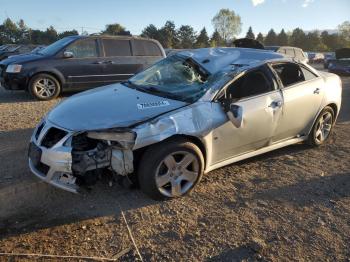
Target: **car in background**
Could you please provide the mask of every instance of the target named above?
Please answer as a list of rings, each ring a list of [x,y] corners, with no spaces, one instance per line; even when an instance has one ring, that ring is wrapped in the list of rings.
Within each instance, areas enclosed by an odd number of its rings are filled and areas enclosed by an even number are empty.
[[[350,74],[350,48],[342,48],[335,51],[335,58],[337,59],[330,60],[328,67],[328,71],[339,75],[349,76]]]
[[[286,55],[286,56],[294,59],[297,61],[304,63],[308,63],[309,61],[308,57],[307,56],[303,51],[301,48],[294,47],[288,46],[265,46],[265,49],[269,50]]]
[[[327,52],[329,53],[325,53],[324,56],[325,57],[324,59],[323,66],[324,64],[324,69],[328,69],[328,66],[330,62],[331,61],[335,59],[335,52]]]
[[[47,114],[35,129],[30,141],[28,160],[31,172],[40,179],[56,187],[71,192],[79,192],[85,186],[90,186],[97,181],[102,173],[119,178],[132,180],[139,183],[141,190],[154,199],[170,199],[186,195],[199,183],[203,174],[224,166],[289,145],[304,142],[316,147],[324,144],[330,136],[341,107],[341,80],[337,75],[317,71],[310,66],[267,50],[243,48],[207,48],[180,52],[166,58],[124,82],[87,91],[66,99]]]
[[[40,100],[49,100],[55,98],[64,90],[71,90],[92,88],[117,82],[125,81],[136,73],[141,71],[148,67],[157,61],[165,57],[165,53],[163,48],[158,41],[150,39],[136,37],[116,36],[95,35],[93,36],[71,36],[61,39],[37,52],[21,56],[15,56],[7,59],[0,62],[0,83],[5,89],[14,90],[28,90],[32,96]]]
[[[12,45],[2,51],[0,51],[0,61],[5,59],[9,57],[10,56],[18,55],[22,54],[29,53],[37,46],[34,45]]]
[[[325,58],[324,54],[323,53],[315,52],[306,52],[308,57],[309,63],[313,63],[315,64],[319,63],[323,63]]]

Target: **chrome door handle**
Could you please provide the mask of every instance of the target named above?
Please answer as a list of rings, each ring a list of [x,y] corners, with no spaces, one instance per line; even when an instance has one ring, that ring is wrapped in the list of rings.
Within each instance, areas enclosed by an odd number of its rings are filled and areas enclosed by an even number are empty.
[[[282,101],[275,101],[271,102],[271,104],[269,106],[269,107],[274,108],[278,108],[282,106]]]
[[[314,94],[320,94],[320,88],[316,88],[314,91]]]

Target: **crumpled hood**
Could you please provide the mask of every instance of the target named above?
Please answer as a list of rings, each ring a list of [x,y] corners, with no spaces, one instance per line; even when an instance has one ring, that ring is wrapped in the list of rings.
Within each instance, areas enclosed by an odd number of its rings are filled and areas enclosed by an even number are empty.
[[[114,84],[83,92],[66,99],[55,107],[48,115],[47,119],[51,122],[61,127],[74,131],[94,130],[121,127],[126,127],[170,111],[187,105],[187,103],[158,96],[146,93],[129,88],[121,84]]]

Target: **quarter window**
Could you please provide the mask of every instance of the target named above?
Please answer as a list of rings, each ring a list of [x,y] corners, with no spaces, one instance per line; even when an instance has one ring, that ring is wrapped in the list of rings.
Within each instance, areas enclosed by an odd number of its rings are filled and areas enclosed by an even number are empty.
[[[108,39],[103,39],[102,41],[103,43],[105,54],[106,57],[123,56],[131,56],[130,40]]]
[[[137,56],[162,56],[161,50],[160,49],[157,44],[151,41],[141,40],[135,40],[134,43],[134,55]]]
[[[71,52],[72,52],[75,58],[88,58],[97,57],[98,55],[96,41],[95,39],[86,39],[84,40],[79,40],[73,43],[66,48],[66,51]]]
[[[301,67],[302,72],[306,81],[313,79],[317,77],[317,75],[316,75],[307,69],[303,67]]]
[[[303,81],[305,80],[304,75],[300,68],[297,64],[290,63],[286,63],[284,64],[280,64],[274,65],[272,66],[274,70],[275,70],[282,82],[285,88],[286,87],[287,87]]]

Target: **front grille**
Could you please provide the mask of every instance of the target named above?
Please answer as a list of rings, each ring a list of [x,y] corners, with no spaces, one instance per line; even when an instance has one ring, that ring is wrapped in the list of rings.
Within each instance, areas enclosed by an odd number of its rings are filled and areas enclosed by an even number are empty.
[[[35,167],[38,171],[45,175],[47,175],[48,172],[50,168],[49,166],[41,162],[39,162]]]
[[[63,130],[53,127],[51,127],[47,132],[44,137],[41,143],[41,145],[47,148],[51,148],[53,146],[58,142],[64,137],[67,135],[67,132]]]

